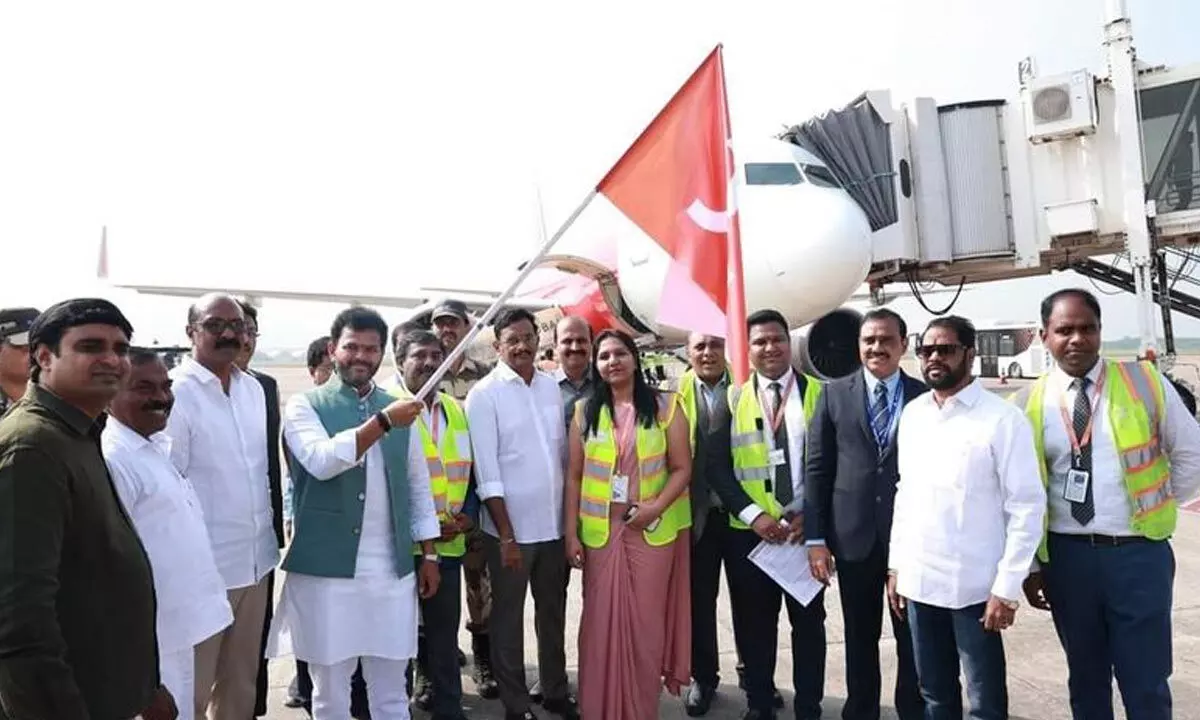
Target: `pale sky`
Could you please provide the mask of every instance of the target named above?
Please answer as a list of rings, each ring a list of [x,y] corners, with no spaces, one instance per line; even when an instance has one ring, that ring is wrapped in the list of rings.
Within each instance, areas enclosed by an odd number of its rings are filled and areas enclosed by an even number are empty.
[[[0,306],[46,305],[69,296],[100,295],[119,303],[137,327],[136,341],[182,342],[187,301],[114,290],[94,280],[101,227],[108,226],[111,275],[129,282],[407,294],[420,285],[504,287],[537,245],[534,187],[539,185],[552,230],[606,171],[715,43],[724,42],[734,135],[770,134],[874,88],[891,88],[896,99],[927,94],[940,103],[1015,96],[1018,60],[1033,53],[1043,74],[1101,66],[1102,0],[840,0],[836,2],[603,2],[325,3],[279,2],[5,3],[0,9],[0,244],[4,265]],[[1192,0],[1129,0],[1139,56],[1155,63],[1200,62],[1190,28],[1200,27],[1200,4]],[[1091,284],[1073,274],[979,286],[965,294],[953,311],[981,320],[1036,318],[1036,299],[1056,287]],[[263,347],[300,346],[326,331],[337,306],[268,300],[260,311]],[[1107,337],[1135,333],[1130,295],[1102,296]],[[909,300],[892,304],[918,327],[930,317]],[[1200,335],[1200,322],[1177,318],[1178,335]]]

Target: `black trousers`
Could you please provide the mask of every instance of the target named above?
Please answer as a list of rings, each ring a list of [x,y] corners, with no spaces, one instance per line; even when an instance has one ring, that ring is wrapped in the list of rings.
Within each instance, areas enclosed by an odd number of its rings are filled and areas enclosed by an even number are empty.
[[[887,579],[887,547],[878,540],[869,555],[860,561],[837,560],[838,583],[844,621],[845,635],[847,698],[842,714],[843,720],[878,720],[880,716],[881,691],[880,645]],[[924,715],[924,705],[919,689],[909,624],[899,620],[889,610],[898,658],[898,676],[893,698],[900,720],[921,720]]]
[[[692,640],[692,677],[697,684],[709,688],[716,688],[719,684],[719,657],[717,615],[717,603],[720,586],[720,572],[730,532],[728,512],[719,508],[711,508],[707,515],[702,535],[691,547],[691,586]],[[739,643],[739,615],[735,614],[733,618],[735,627],[735,643]],[[733,582],[726,564],[727,583],[732,586]]]
[[[725,560],[730,583],[732,612],[744,632],[740,645],[744,667],[744,680],[749,708],[774,718],[773,694],[778,642],[778,618],[782,603],[786,608],[791,627],[793,682],[795,694],[795,717],[799,720],[813,720],[821,717],[826,660],[825,608],[823,590],[805,607],[786,595],[781,588],[747,558],[760,539],[752,530],[730,529]]]

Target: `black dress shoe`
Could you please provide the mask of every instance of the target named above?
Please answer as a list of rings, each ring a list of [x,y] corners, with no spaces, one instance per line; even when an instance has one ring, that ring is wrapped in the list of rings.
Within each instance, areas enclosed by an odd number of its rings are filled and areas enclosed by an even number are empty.
[[[689,717],[696,717],[706,715],[709,711],[716,693],[716,689],[693,682],[689,687],[684,699],[686,712]]]
[[[773,710],[771,711],[762,711],[753,709],[749,709],[742,717],[742,720],[775,720],[776,716]]]
[[[576,698],[568,694],[565,698],[559,699],[545,699],[541,706],[548,712],[561,717],[565,720],[580,720]]]

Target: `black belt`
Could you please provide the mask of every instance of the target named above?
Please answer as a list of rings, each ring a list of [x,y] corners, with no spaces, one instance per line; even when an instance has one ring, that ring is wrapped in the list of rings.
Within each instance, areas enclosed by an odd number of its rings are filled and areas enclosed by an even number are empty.
[[[1130,544],[1140,543],[1161,542],[1140,535],[1118,536],[1095,534],[1080,534],[1050,533],[1053,537],[1080,542],[1086,542],[1095,547],[1113,547]]]

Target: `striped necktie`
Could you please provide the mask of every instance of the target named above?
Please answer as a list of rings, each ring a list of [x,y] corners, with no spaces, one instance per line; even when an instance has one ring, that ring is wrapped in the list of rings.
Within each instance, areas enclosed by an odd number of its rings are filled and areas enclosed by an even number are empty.
[[[891,415],[887,389],[886,385],[881,381],[876,384],[874,392],[874,400],[871,415],[871,423],[879,451],[881,455],[887,446],[889,432],[891,424]]]
[[[1077,391],[1074,407],[1073,418],[1073,427],[1076,437],[1082,439],[1091,418],[1091,406],[1087,392],[1090,379],[1085,377],[1073,380],[1073,385]],[[1084,498],[1081,502],[1070,502],[1071,516],[1082,526],[1087,526],[1094,518],[1095,513],[1091,479],[1089,477]],[[1080,470],[1090,473],[1092,469],[1092,450],[1090,440],[1081,450],[1077,465]]]

